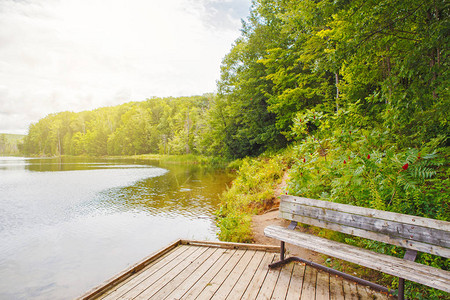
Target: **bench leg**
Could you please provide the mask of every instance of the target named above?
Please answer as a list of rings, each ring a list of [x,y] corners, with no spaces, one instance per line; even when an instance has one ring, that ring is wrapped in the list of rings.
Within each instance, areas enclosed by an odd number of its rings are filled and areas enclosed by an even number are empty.
[[[399,278],[398,295],[398,300],[404,300],[404,280],[403,278]]]
[[[269,268],[276,268],[288,263],[294,260],[291,258],[289,258],[285,259],[285,242],[283,241],[281,241],[280,252],[280,260],[276,262],[269,265]]]
[[[416,250],[406,249],[406,251],[404,257],[405,260],[414,261],[415,261],[417,255],[417,251]],[[403,278],[399,278],[398,295],[398,300],[404,300],[404,285],[405,281]]]

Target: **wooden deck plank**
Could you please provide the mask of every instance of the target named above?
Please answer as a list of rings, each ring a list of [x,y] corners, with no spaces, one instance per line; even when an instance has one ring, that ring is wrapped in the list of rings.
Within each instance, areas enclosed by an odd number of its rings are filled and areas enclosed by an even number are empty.
[[[242,274],[239,280],[228,295],[226,299],[232,300],[236,299],[240,299],[249,285],[253,279],[258,267],[265,267],[261,266],[263,259],[265,255],[265,251],[257,251],[252,258],[252,259]]]
[[[372,292],[363,285],[359,284],[357,286],[357,292],[360,300],[361,299],[374,299],[371,296]]]
[[[330,283],[330,274],[322,271],[319,271],[317,275],[316,292],[316,300],[329,300],[330,296],[330,287],[329,289]]]
[[[357,287],[360,295],[365,294],[369,295],[367,299],[380,300],[387,300],[394,299],[394,297],[391,297],[387,295],[387,294],[372,290],[370,287],[362,285],[358,285]],[[365,292],[362,292],[361,294],[360,290],[365,290]]]
[[[210,299],[225,299],[229,294],[236,284],[252,259],[256,252],[247,250],[243,256],[235,266],[231,272],[223,282],[219,288]]]
[[[286,297],[286,300],[296,300],[300,299],[302,291],[304,278],[305,268],[306,270],[306,265],[302,263],[294,263],[294,266],[290,283],[288,293]]]
[[[166,272],[163,276],[159,277],[156,281],[151,284],[140,284],[138,288],[142,290],[138,295],[137,299],[147,299],[152,296],[168,283],[175,277],[176,277],[185,270],[185,268],[198,261],[197,259],[206,253],[208,257],[210,253],[207,253],[209,249],[208,247],[194,247],[197,248],[192,254],[185,258],[176,262],[176,264]],[[127,298],[129,297],[127,294]]]
[[[214,253],[219,252],[219,256],[221,254],[218,248],[209,248],[199,256],[193,261],[177,275],[168,278],[169,280],[166,284],[156,291],[157,287],[152,286],[153,295],[150,295],[150,293],[143,293],[142,296],[149,299],[163,299],[174,290],[179,288],[182,283],[194,273],[199,271],[197,269],[206,261],[210,260],[210,257],[217,257],[217,254],[214,256]],[[164,280],[161,280],[159,282],[161,286]]]
[[[178,256],[184,252],[189,250],[189,246],[178,246],[172,251],[168,253],[160,259],[155,263],[148,266],[139,272],[130,277],[116,285],[114,288],[100,296],[101,297],[96,299],[103,299],[105,300],[114,299],[118,297],[130,289],[130,284],[132,287],[133,282],[137,282],[144,279],[152,274],[152,272],[157,272],[161,268],[172,261]]]
[[[374,295],[373,299],[376,300],[392,300],[396,299],[396,297],[385,294],[387,293],[380,292],[379,292],[372,294]]]
[[[234,250],[229,250],[222,248],[217,248],[215,252],[206,260],[201,264],[198,269],[191,273],[189,277],[184,280],[177,288],[171,291],[166,295],[165,294],[166,299],[180,299],[187,291],[191,289],[194,285],[204,274],[208,272],[212,266],[220,265],[220,259],[224,260],[224,254],[228,260],[229,256],[225,254]]]
[[[214,294],[221,285],[228,275],[231,272],[247,250],[237,250],[216,275],[207,284],[203,286],[203,288],[198,296],[199,299],[208,299],[214,295]],[[192,298],[185,298],[188,299],[194,299]]]
[[[223,283],[241,259],[246,254],[247,250],[237,250],[231,259],[227,262],[219,273],[212,279],[198,296],[199,299],[209,299],[213,296]]]
[[[180,297],[175,294],[175,298],[172,293],[167,299],[195,299],[203,290],[214,277],[219,273],[229,260],[233,257],[237,250],[231,249],[225,252],[204,274],[200,274],[200,277],[191,288]]]
[[[273,291],[278,280],[280,274],[281,268],[271,269],[269,268],[263,283],[256,298],[257,299],[270,299],[273,293]],[[278,260],[278,256],[276,256],[277,261]]]
[[[282,300],[286,299],[287,294],[289,287],[290,281],[292,276],[293,268],[295,264],[296,263],[291,263],[287,265],[286,265],[281,269],[279,277],[273,292],[272,295],[271,299],[276,300]]]
[[[317,274],[318,273],[317,269],[313,268],[309,266],[306,266],[304,282],[302,291],[301,300],[306,300],[315,299],[316,288]]]
[[[279,259],[279,253],[261,250],[235,244],[224,247],[220,244],[211,243],[203,245],[199,241],[193,245],[180,243],[152,258],[138,269],[133,269],[129,276],[113,283],[110,290],[102,289],[93,296],[85,299],[190,299],[209,299],[213,298],[222,299],[312,299],[325,300],[369,299],[392,300],[393,298],[369,288],[324,272],[298,262],[294,262],[277,269],[269,269],[268,264]]]
[[[113,299],[131,299],[139,294],[149,286],[155,282],[161,277],[163,276],[173,268],[178,265],[178,263],[182,261],[194,253],[203,249],[195,247],[188,247],[187,251],[185,251],[179,255],[173,260],[162,266],[158,270],[150,269],[148,273],[143,273],[143,276],[136,277],[135,280],[130,281],[128,285],[124,286],[126,290],[122,293],[113,295]]]
[[[261,262],[260,266],[254,275],[252,280],[245,291],[243,297],[242,295],[241,300],[251,300],[255,299],[258,294],[263,283],[269,270],[268,265],[279,258],[279,255],[272,253],[268,253],[266,252]]]
[[[343,300],[345,299],[344,294],[343,283],[343,279],[336,275],[330,275],[330,300]]]
[[[348,281],[349,280],[343,280],[343,284],[345,299],[348,300],[359,300],[358,294],[357,292],[356,283]]]

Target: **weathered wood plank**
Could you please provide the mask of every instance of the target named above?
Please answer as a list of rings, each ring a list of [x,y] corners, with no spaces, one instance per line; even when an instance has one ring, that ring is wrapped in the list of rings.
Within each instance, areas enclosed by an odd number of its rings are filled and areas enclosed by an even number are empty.
[[[359,300],[360,298],[358,296],[356,285],[354,282],[351,282],[347,280],[343,280],[343,286],[345,298],[345,300]]]
[[[273,292],[271,299],[274,300],[282,300],[286,299],[293,270],[295,263],[291,263],[287,265],[285,265],[281,268],[279,277]]]
[[[359,294],[359,299],[373,299],[369,290],[365,288],[367,287],[366,286],[358,284],[356,285],[357,291],[358,296]]]
[[[322,271],[318,271],[316,287],[316,300],[329,300],[330,296],[330,274]]]
[[[269,269],[263,282],[259,290],[259,292],[256,298],[258,300],[266,299],[270,299],[272,295],[279,276],[280,274],[281,268],[276,268],[278,269]]]
[[[241,243],[224,242],[218,241],[201,241],[185,240],[181,240],[181,244],[186,245],[206,246],[211,247],[215,247],[231,249],[255,250],[260,250],[270,252],[280,252],[280,246],[266,245],[257,244]]]
[[[250,262],[255,254],[255,251],[247,250],[243,256],[228,275],[219,288],[210,299],[225,299],[229,294],[233,288],[240,278],[242,274],[247,267]]]
[[[343,300],[345,299],[344,295],[343,284],[343,279],[339,277],[336,275],[330,275],[330,300]]]
[[[171,268],[162,276],[158,280],[151,284],[142,285],[138,286],[139,289],[143,288],[142,292],[138,294],[137,299],[148,299],[152,296],[168,283],[174,278],[178,276],[189,266],[194,263],[195,264],[200,263],[199,257],[203,256],[205,259],[205,252],[209,256],[208,250],[210,249],[206,247],[195,247],[199,248],[189,256],[183,260],[179,261],[178,260],[178,264]],[[125,297],[128,299],[129,296]]]
[[[194,246],[186,244],[177,246],[159,257],[132,276],[126,279],[127,285],[126,290],[123,290],[124,286],[120,286],[121,290],[117,293],[117,285],[112,285],[113,294],[105,290],[110,299],[199,299],[210,298],[211,293],[202,293],[216,281],[221,283],[219,287],[211,290],[215,291],[214,296],[223,299],[255,299],[258,294],[261,299],[300,299],[302,294],[304,299],[326,299],[328,277],[324,282],[323,277],[328,275],[311,267],[306,267],[301,263],[291,263],[278,270],[274,270],[269,274],[268,264],[279,259],[278,254],[257,250],[236,250],[231,247],[224,248],[205,245],[201,246]],[[330,299],[344,299],[342,293],[343,289],[342,280],[330,275],[329,282],[329,293]],[[363,297],[367,294],[374,299],[389,299],[378,293],[372,293],[369,289],[358,286],[356,290],[365,289],[358,293]],[[230,263],[230,261],[236,252],[241,252],[240,258]],[[250,253],[254,253],[249,261],[241,253]],[[144,292],[127,292],[130,288],[139,290]],[[307,290],[302,292],[302,287]],[[352,290],[349,285],[348,290]],[[337,294],[332,292],[337,290]]]
[[[79,299],[87,300],[105,296],[107,294],[109,294],[112,288],[124,282],[124,280],[128,280],[129,277],[145,268],[151,264],[156,263],[156,261],[160,259],[174,249],[180,244],[181,240],[178,240],[173,242],[167,246],[155,252],[133,265],[116,275],[100,285],[94,288],[87,292],[83,295],[78,298]]]
[[[396,297],[391,296],[386,293],[382,292],[378,292],[372,291],[372,298],[370,299],[377,300],[393,300],[398,298]]]
[[[101,298],[107,300],[116,299],[131,289],[140,282],[144,280],[165,267],[181,255],[188,255],[193,250],[186,246],[178,246],[175,250],[161,260],[138,273],[124,281],[122,284],[118,285],[107,294]]]
[[[280,217],[286,219],[295,221],[301,223],[329,229],[340,232],[374,240],[386,243],[427,253],[444,257],[450,257],[450,249],[438,246],[400,238],[392,237],[382,234],[357,228],[344,226],[334,223],[327,222],[320,220],[284,212],[280,212]]]
[[[151,293],[147,292],[142,293],[141,296],[147,299],[163,299],[174,290],[179,288],[182,283],[194,273],[197,272],[199,268],[204,262],[209,260],[211,256],[214,257],[218,257],[214,253],[218,252],[220,255],[220,251],[216,251],[219,249],[217,248],[209,248],[204,252],[193,261],[189,265],[174,276],[166,274],[165,279],[161,278],[158,282],[159,285],[157,286],[153,285],[151,289]],[[164,286],[164,281],[168,282]],[[160,286],[162,286],[159,290],[157,289]]]
[[[380,219],[370,216],[366,216],[313,206],[301,205],[290,202],[281,202],[280,207],[280,211],[303,216],[324,221],[324,222],[340,224],[343,227],[347,226],[353,228],[363,229],[371,232],[375,232],[399,238],[412,240],[448,248],[450,247],[450,231],[443,230],[416,225],[412,225],[390,220]],[[448,229],[450,230],[450,224]]]
[[[233,258],[237,250],[232,249],[228,249],[208,270],[207,272],[202,275],[194,285],[185,293],[180,297],[171,295],[168,299],[196,299],[197,297],[215,276],[221,271],[231,258]]]
[[[260,266],[253,277],[244,294],[241,298],[241,300],[252,300],[256,298],[264,281],[269,270],[268,265],[274,261],[279,259],[279,256],[273,253],[266,252],[261,262]]]
[[[422,226],[432,228],[448,231],[449,230],[450,222],[403,214],[385,211],[378,210],[350,205],[319,200],[293,196],[289,195],[281,195],[280,198],[284,201],[330,209],[334,209],[334,210],[362,215],[404,223],[412,225]]]
[[[194,285],[204,274],[208,272],[213,265],[217,267],[221,268],[220,259],[224,259],[224,254],[228,261],[229,254],[227,258],[226,252],[229,252],[233,250],[222,248],[217,248],[215,252],[209,257],[194,271],[177,287],[165,294],[159,295],[161,296],[159,299],[167,298],[165,299],[180,299],[185,293],[191,289]]]
[[[304,278],[305,268],[306,270],[306,265],[302,263],[294,263],[294,266],[290,283],[288,292],[286,298],[286,300],[296,300],[300,299],[302,292]]]
[[[395,299],[392,297],[390,297],[386,294],[379,292],[377,292],[373,290],[366,286],[362,285],[357,285],[358,294],[361,296],[361,299],[386,300]]]
[[[154,272],[143,280],[141,277],[138,281],[132,280],[129,286],[130,289],[118,297],[115,297],[115,299],[132,299],[140,294],[149,287],[155,283],[162,277],[175,268],[181,263],[193,255],[196,256],[201,254],[206,249],[199,247],[188,247],[187,251],[183,252],[175,259],[171,261],[163,267],[158,269],[158,272]]]
[[[261,265],[262,262],[265,255],[265,251],[257,251],[252,258],[252,259],[245,269],[240,278],[226,298],[232,300],[241,298],[248,286],[253,279],[258,268],[259,267],[265,268],[268,265]]]
[[[305,274],[301,297],[300,299],[303,300],[308,300],[315,299],[316,289],[317,273],[318,273],[317,269],[314,268],[309,266],[306,266]]]
[[[220,271],[213,279],[204,286],[204,288],[198,296],[199,299],[210,299],[219,288],[225,280],[229,274],[245,253],[248,250],[237,250],[232,257],[231,257]]]
[[[399,258],[377,253],[364,249],[314,236],[296,231],[291,230],[278,226],[267,226],[264,231],[265,235],[271,237],[318,252],[377,270],[399,277],[416,282],[445,291],[450,292],[450,286],[448,283],[450,279],[450,272],[444,270],[440,270],[432,267],[405,260]]]

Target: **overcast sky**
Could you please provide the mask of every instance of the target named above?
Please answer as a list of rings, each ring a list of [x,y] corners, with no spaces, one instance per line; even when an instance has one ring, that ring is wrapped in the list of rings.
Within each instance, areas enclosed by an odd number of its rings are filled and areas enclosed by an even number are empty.
[[[248,16],[252,0],[11,0],[0,0],[0,133],[27,133],[28,126],[51,113],[69,110],[75,112],[120,104],[131,101],[141,101],[151,97],[199,95],[216,90],[216,82],[219,78],[221,61],[231,48],[232,43],[240,34],[241,20]]]

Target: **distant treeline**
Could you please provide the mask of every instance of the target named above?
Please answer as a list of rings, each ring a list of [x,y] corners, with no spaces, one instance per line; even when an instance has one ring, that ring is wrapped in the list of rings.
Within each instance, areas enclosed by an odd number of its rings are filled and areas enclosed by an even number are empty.
[[[4,156],[17,155],[21,152],[22,143],[23,139],[25,136],[24,135],[12,134],[1,134],[0,132],[0,156]]]
[[[51,156],[56,155],[129,155],[153,153],[172,154],[204,153],[212,146],[203,138],[208,128],[206,113],[213,100],[213,95],[173,98],[154,98],[141,102],[132,102],[121,105],[77,113],[71,112],[63,112],[49,115],[29,127],[29,133],[24,141],[23,149],[26,154]]]

